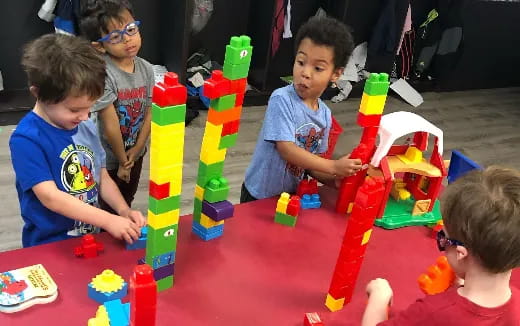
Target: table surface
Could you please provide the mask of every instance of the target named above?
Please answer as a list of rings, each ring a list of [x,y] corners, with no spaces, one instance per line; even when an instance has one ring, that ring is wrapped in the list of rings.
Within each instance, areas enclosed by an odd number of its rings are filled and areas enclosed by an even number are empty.
[[[302,325],[305,312],[318,312],[327,326],[340,325],[358,325],[366,302],[364,289],[367,282],[376,277],[388,278],[395,292],[393,311],[402,310],[422,295],[415,280],[440,255],[427,227],[411,227],[394,230],[374,229],[360,273],[353,299],[343,310],[332,313],[323,305],[344,234],[347,218],[334,212],[335,191],[322,187],[323,208],[301,211],[295,229],[274,223],[276,199],[268,199],[235,206],[235,216],[225,222],[224,236],[206,243],[191,233],[191,215],[180,218],[174,287],[158,294],[157,325],[238,325]],[[128,281],[136,261],[144,255],[144,250],[126,251],[123,243],[115,240],[105,233],[96,237],[105,244],[105,252],[95,258],[88,259],[74,258],[72,249],[80,243],[78,238],[30,248],[0,253],[0,271],[6,271],[38,263],[42,263],[58,285],[59,295],[55,302],[31,307],[24,311],[13,314],[0,314],[0,325],[34,325],[45,320],[44,325],[86,325],[88,319],[94,317],[98,304],[87,297],[87,283],[104,269],[112,269]],[[520,274],[515,271],[512,282],[516,286],[520,285]]]

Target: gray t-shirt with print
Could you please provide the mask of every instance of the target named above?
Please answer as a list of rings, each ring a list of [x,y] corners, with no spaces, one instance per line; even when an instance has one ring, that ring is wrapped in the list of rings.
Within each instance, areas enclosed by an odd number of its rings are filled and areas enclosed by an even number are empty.
[[[105,88],[104,93],[91,109],[91,119],[98,127],[101,142],[106,152],[106,167],[110,170],[117,169],[119,163],[110,146],[104,136],[103,128],[103,124],[99,122],[98,112],[112,103],[116,110],[119,120],[120,129],[125,149],[127,150],[134,146],[143,125],[145,114],[150,108],[151,104],[152,91],[154,84],[154,72],[151,64],[142,58],[135,57],[135,67],[133,73],[129,73],[122,70],[114,63],[108,55],[105,56],[107,75],[105,82]],[[146,148],[140,154],[140,156],[144,155]]]

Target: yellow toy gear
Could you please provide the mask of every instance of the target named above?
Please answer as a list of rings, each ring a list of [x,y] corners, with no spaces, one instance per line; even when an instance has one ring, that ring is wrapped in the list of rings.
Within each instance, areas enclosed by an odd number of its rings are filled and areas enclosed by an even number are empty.
[[[111,270],[107,269],[100,274],[96,275],[92,280],[91,284],[94,289],[99,292],[114,292],[118,291],[122,289],[124,285],[124,281],[122,277],[115,273]]]

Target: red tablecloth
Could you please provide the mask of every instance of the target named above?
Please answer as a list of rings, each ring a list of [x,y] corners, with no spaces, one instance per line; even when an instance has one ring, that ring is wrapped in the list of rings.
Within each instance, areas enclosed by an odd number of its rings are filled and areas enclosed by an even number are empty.
[[[427,227],[412,227],[389,231],[375,228],[370,241],[352,302],[339,312],[332,313],[323,305],[343,237],[347,219],[333,211],[335,194],[323,194],[325,208],[303,211],[300,215],[296,227],[292,228],[274,223],[275,198],[236,206],[235,216],[226,222],[223,237],[206,243],[191,233],[191,216],[182,216],[180,223],[174,287],[158,294],[157,325],[223,325],[227,326],[258,325],[302,325],[304,312],[318,312],[327,326],[340,325],[358,325],[366,302],[364,289],[367,282],[376,277],[388,278],[395,291],[393,311],[397,311],[405,308],[422,294],[417,285],[417,278],[440,255]],[[90,259],[74,258],[72,248],[80,243],[75,239],[29,248],[0,253],[0,272],[39,263],[44,265],[60,288],[56,302],[32,307],[16,314],[0,314],[0,325],[86,325],[88,319],[94,317],[98,304],[87,297],[87,285],[92,277],[108,267],[128,280],[137,259],[144,255],[144,250],[126,251],[124,245],[105,234],[96,237],[105,244],[105,252],[98,257]],[[517,272],[512,281],[518,286],[520,279]]]

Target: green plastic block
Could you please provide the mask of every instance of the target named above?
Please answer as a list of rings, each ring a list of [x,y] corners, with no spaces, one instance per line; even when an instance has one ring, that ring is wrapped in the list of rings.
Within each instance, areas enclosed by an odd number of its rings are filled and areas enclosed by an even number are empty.
[[[211,179],[208,183],[205,188],[204,194],[204,198],[207,202],[212,203],[223,201],[227,199],[229,192],[229,187],[228,180],[223,177]]]
[[[235,134],[232,134],[221,137],[221,139],[219,143],[219,149],[223,149],[233,147],[236,143],[238,133],[233,133]]]
[[[221,177],[223,173],[224,161],[219,162],[207,165],[201,161],[199,161],[199,165],[197,179],[197,183],[200,187],[205,188],[208,182],[212,179]]]
[[[365,83],[364,92],[369,95],[386,95],[388,91],[389,87],[389,83],[388,74],[384,73],[371,73],[369,79]]]
[[[149,210],[156,214],[156,215],[171,211],[180,208],[180,195],[176,195],[178,196],[173,196],[162,199],[159,200],[151,196],[149,196]]]
[[[194,207],[193,216],[193,220],[200,224],[201,215],[202,205],[202,201],[197,198],[194,198]]]
[[[220,112],[231,109],[235,106],[236,98],[236,94],[229,94],[231,95],[227,95],[211,100],[210,103],[210,107],[216,111]]]
[[[224,63],[223,72],[224,77],[230,80],[235,80],[245,78],[248,76],[249,71],[250,63],[247,63],[235,65],[225,61]]]
[[[281,224],[293,227],[296,225],[297,218],[283,213],[277,212],[276,211],[275,218],[275,222]]]
[[[185,122],[186,110],[186,104],[179,105],[175,106],[161,107],[152,102],[152,121],[162,126],[181,122]]]
[[[230,43],[226,47],[225,57],[225,61],[229,62],[229,63],[237,65],[237,64],[250,63],[251,59],[253,47],[250,45],[251,41],[250,37],[246,36],[247,35],[243,35],[239,37],[238,36],[234,36],[230,39]]]
[[[177,240],[178,224],[174,224],[157,230],[148,225],[148,228],[146,254],[146,263],[153,267],[153,257],[155,257],[169,252],[176,251],[177,244]]]
[[[167,277],[156,281],[157,285],[158,292],[160,292],[162,291],[170,288],[173,287],[174,283],[174,276],[169,276]]]
[[[439,200],[435,201],[433,211],[425,213],[421,215],[417,215],[413,216],[411,213],[414,205],[414,199],[410,198],[406,200],[397,201],[391,197],[388,200],[383,217],[375,220],[375,225],[387,229],[392,229],[409,226],[420,226],[424,225],[428,226],[435,225],[441,218],[440,207]]]

